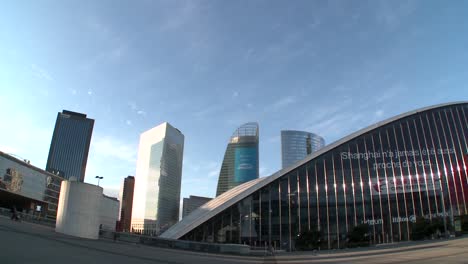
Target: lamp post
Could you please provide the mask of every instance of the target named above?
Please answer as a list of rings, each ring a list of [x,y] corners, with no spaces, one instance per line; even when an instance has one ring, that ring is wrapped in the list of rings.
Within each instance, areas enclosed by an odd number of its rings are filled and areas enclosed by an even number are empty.
[[[100,180],[104,178],[101,176],[96,176],[94,177],[98,179],[98,185],[99,187]]]

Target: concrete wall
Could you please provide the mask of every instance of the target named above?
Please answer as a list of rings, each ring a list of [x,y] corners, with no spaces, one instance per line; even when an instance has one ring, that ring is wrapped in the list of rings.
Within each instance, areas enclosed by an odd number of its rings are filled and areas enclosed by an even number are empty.
[[[111,230],[111,231],[115,231],[116,223],[118,221],[119,213],[119,201],[115,198],[110,197],[103,195],[101,201],[101,208],[99,213],[100,217],[100,224],[102,224],[102,229]]]
[[[95,185],[73,181],[62,181],[58,207],[56,226],[56,232],[62,233],[74,236],[92,239],[98,239],[99,231],[99,226],[101,222],[100,209],[101,211],[103,196],[103,189]]]

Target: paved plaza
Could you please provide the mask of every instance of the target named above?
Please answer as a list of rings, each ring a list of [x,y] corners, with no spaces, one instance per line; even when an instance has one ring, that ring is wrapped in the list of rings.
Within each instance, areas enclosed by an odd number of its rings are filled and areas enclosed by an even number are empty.
[[[213,254],[167,249],[135,244],[105,240],[92,240],[76,238],[56,233],[51,228],[24,222],[14,222],[7,218],[0,217],[0,263],[4,264],[15,263],[40,263],[49,264],[62,263],[66,264],[83,263],[89,264],[96,263],[109,263],[114,264],[127,263],[168,263],[172,264],[193,263],[219,264],[234,263],[430,263],[468,263],[468,237],[445,241],[408,243],[390,247],[386,246],[374,247],[364,250],[358,250],[323,252],[316,254],[302,252],[286,253],[273,257],[253,256],[237,256]]]

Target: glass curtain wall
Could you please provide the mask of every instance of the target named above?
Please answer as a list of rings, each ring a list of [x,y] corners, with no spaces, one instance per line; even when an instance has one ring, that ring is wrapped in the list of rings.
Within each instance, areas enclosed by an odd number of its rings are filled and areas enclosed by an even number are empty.
[[[458,104],[424,111],[390,123],[355,138],[294,169],[213,218],[182,238],[183,239],[221,243],[238,243],[250,245],[255,247],[271,245],[278,249],[294,250],[296,237],[303,231],[312,230],[320,231],[322,249],[342,248],[347,246],[347,236],[355,226],[363,224],[368,225],[369,243],[376,244],[411,240],[412,225],[419,216],[431,221],[445,219],[450,227],[455,216],[467,215],[468,195],[467,154],[468,150],[468,105]]]

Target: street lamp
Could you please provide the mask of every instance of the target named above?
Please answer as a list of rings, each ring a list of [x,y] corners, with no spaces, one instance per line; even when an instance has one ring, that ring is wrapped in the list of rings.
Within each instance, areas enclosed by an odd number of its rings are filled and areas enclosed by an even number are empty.
[[[100,180],[104,178],[101,176],[96,176],[94,177],[98,179],[98,185],[99,187]]]

